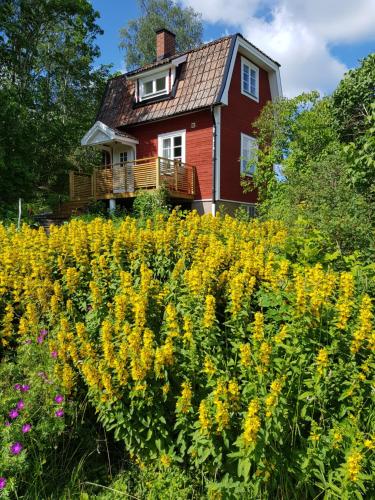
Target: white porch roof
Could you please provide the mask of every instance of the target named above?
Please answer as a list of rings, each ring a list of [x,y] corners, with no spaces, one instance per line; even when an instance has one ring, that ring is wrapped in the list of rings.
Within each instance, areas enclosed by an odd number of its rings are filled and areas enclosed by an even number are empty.
[[[81,146],[93,146],[104,145],[115,142],[131,146],[138,144],[139,142],[136,138],[124,132],[110,128],[101,121],[97,121],[84,136],[81,141]]]

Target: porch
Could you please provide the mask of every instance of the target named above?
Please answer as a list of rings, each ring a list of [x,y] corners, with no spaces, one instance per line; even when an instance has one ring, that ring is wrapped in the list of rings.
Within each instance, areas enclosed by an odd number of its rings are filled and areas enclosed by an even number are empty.
[[[95,168],[92,174],[86,174],[74,171],[69,171],[69,188],[71,201],[83,201],[87,202],[99,200],[128,198],[135,197],[138,190],[153,190],[165,185],[171,198],[193,200],[195,192],[195,167],[177,160],[160,157],[151,157],[110,164]]]

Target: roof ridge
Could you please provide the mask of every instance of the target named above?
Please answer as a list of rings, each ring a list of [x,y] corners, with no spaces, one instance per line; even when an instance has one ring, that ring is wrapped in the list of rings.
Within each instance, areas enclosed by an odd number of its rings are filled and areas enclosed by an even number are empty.
[[[236,34],[227,35],[205,43],[197,47],[184,51],[176,53],[174,55],[164,59],[160,61],[156,61],[147,64],[143,66],[130,71],[123,74],[120,76],[130,76],[142,72],[142,71],[153,67],[160,66],[167,64],[174,59],[192,53],[202,50],[207,47],[221,42],[225,40],[230,39],[237,36],[239,33],[234,33]]]

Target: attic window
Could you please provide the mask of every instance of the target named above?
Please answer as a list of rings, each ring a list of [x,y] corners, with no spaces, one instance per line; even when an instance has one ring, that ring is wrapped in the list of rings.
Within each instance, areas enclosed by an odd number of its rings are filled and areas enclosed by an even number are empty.
[[[251,63],[246,59],[242,57],[241,60],[241,90],[243,94],[259,102],[259,68]]]
[[[140,101],[154,97],[163,95],[168,93],[168,75],[167,71],[162,73],[158,73],[154,75],[141,79],[140,80]]]

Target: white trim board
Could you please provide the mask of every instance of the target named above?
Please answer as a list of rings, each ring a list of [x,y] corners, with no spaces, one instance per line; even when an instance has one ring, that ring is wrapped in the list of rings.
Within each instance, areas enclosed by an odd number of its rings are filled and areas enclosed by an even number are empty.
[[[216,159],[215,182],[215,195],[216,200],[220,199],[220,194],[221,160],[221,106],[216,106],[214,109],[214,116],[216,124]]]
[[[101,121],[97,121],[84,136],[81,141],[81,145],[84,146],[102,145],[111,142],[118,142],[127,145],[134,145],[139,143],[139,141],[119,134],[113,129],[109,127],[102,122]]]

